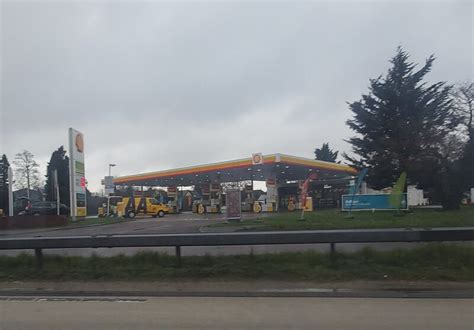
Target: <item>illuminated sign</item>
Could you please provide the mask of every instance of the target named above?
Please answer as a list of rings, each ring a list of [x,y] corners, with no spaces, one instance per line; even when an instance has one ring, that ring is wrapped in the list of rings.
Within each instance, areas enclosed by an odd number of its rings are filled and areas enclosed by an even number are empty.
[[[69,159],[70,189],[71,217],[84,217],[87,215],[86,208],[86,189],[87,183],[85,175],[84,149],[84,137],[82,133],[70,127],[69,132],[69,145],[70,155]]]

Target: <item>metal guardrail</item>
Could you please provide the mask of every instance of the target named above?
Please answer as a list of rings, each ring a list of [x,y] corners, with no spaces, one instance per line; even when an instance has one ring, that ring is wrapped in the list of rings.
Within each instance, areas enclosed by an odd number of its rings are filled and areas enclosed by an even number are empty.
[[[38,263],[38,267],[42,268],[42,249],[89,248],[143,247],[168,247],[175,246],[176,254],[179,262],[181,257],[181,246],[216,246],[249,245],[298,244],[318,244],[329,243],[331,247],[331,253],[335,253],[335,243],[370,243],[393,242],[424,242],[447,241],[474,241],[474,228],[467,228],[453,228],[419,229],[410,230],[406,229],[345,230],[258,232],[216,233],[184,234],[129,235],[110,235],[32,238],[10,238],[0,239],[0,250],[25,249],[34,249]]]

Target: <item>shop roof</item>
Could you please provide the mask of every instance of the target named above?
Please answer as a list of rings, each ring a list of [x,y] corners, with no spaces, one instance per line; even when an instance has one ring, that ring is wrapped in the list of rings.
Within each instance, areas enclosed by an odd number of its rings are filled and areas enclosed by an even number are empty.
[[[249,180],[262,181],[271,178],[288,181],[306,179],[310,173],[316,172],[320,178],[341,178],[357,174],[356,170],[346,165],[327,162],[282,154],[271,154],[269,155],[263,155],[263,164],[253,165],[251,157],[242,159],[172,169],[146,173],[118,177],[114,179],[114,185],[149,186],[189,186],[215,182],[223,183]]]

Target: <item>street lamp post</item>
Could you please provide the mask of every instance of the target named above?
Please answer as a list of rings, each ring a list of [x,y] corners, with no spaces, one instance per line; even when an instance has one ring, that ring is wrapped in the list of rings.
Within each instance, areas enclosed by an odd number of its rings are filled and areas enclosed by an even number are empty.
[[[107,216],[111,215],[110,214],[110,194],[108,193],[109,196],[107,196]],[[116,164],[110,163],[109,166],[109,178],[111,175],[111,168],[116,166]]]
[[[8,206],[9,212],[9,214],[7,214],[11,217],[14,216],[13,194],[13,172],[11,167],[8,167],[8,202],[9,208]]]
[[[111,176],[111,168],[116,166],[116,164],[109,164],[109,176]]]

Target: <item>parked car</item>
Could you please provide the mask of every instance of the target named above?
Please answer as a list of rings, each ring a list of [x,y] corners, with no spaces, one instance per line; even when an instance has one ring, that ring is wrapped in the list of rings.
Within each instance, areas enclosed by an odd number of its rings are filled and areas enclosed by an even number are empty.
[[[56,215],[57,213],[57,207],[56,202],[46,201],[42,201],[44,202],[38,202],[33,204],[26,210],[25,210],[24,214],[31,215]],[[63,215],[68,215],[70,211],[69,207],[63,204],[60,204],[60,214]]]
[[[14,213],[15,215],[19,214],[23,214],[32,204],[30,200],[28,198],[24,197],[20,197],[16,200],[15,200],[13,204],[14,208]]]

